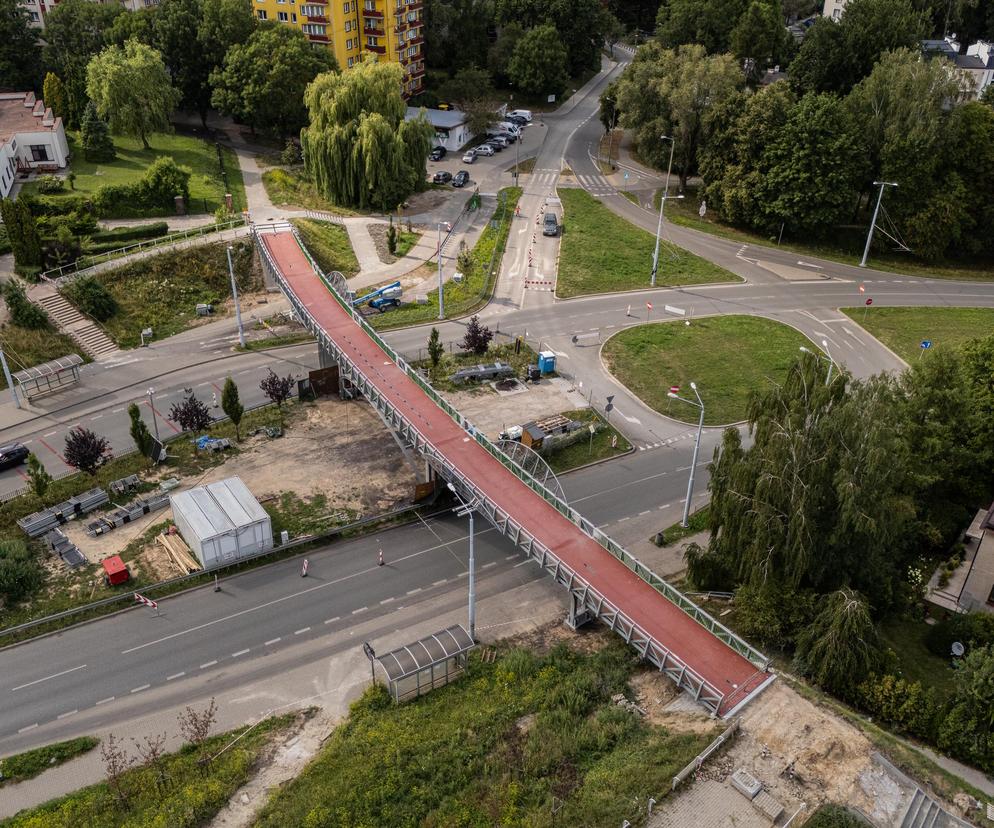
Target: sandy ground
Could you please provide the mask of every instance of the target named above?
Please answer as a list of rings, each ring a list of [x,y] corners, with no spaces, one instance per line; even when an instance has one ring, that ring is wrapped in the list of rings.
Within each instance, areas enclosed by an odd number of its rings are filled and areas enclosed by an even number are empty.
[[[556,377],[524,385],[528,391],[506,395],[499,394],[488,387],[471,390],[445,393],[446,399],[478,428],[492,438],[496,438],[499,432],[511,425],[516,425],[563,412],[587,407],[587,402],[568,380]]]
[[[283,492],[294,492],[303,499],[321,492],[327,499],[329,513],[345,508],[364,516],[386,511],[410,499],[416,482],[414,472],[372,408],[364,402],[343,402],[332,398],[300,409],[283,437],[272,440],[263,435],[243,439],[239,453],[201,475],[183,479],[178,491],[238,475],[262,503]],[[171,508],[150,514],[94,539],[86,534],[84,521],[72,521],[61,528],[92,563],[119,552],[153,525],[172,519]],[[180,574],[169,556],[156,544],[149,544],[135,563],[151,577],[167,578]],[[174,476],[167,469],[160,477]]]

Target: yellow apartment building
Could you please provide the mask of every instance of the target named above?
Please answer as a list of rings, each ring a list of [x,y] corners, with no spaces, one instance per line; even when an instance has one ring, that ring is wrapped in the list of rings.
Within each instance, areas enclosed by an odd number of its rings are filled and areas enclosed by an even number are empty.
[[[405,70],[403,93],[408,98],[423,91],[424,75],[423,0],[303,0],[252,0],[258,19],[277,21],[299,28],[313,43],[325,46],[333,51],[341,68],[346,71],[372,53],[377,59],[401,63]]]

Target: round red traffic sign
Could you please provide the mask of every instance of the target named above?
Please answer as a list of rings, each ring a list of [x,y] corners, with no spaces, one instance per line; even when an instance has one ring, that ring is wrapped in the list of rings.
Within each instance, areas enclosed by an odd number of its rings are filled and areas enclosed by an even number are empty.
[[[872,298],[867,298],[865,304],[868,306],[872,305],[873,301]]]

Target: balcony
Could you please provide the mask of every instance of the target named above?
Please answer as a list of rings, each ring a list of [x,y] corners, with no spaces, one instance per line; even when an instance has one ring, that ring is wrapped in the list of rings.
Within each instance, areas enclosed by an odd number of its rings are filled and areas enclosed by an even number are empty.
[[[329,38],[327,34],[322,35],[316,34],[307,34],[308,39],[313,42],[324,43],[328,43],[330,42]]]
[[[382,55],[386,53],[386,47],[379,45],[364,45],[363,48],[366,51]]]
[[[386,33],[384,28],[382,25],[374,26],[366,25],[362,30],[364,35],[369,35],[373,36],[384,37]]]
[[[383,12],[375,9],[371,9],[363,8],[361,11],[363,17],[368,18],[378,19],[382,20],[384,16]]]
[[[312,23],[328,24],[328,18],[323,15],[305,15],[307,22]]]
[[[410,40],[405,41],[405,46],[412,46],[422,44],[424,40],[423,36],[419,35],[413,39],[408,39]]]
[[[416,0],[418,1],[410,4],[406,7],[406,11],[415,11],[423,9],[423,5],[424,5],[422,0]]]

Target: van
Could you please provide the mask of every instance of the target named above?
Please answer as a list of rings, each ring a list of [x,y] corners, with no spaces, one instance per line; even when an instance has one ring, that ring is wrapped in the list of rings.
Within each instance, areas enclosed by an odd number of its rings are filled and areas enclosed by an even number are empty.
[[[502,121],[497,125],[505,131],[515,136],[519,136],[521,131],[520,127],[513,123],[508,121]]]
[[[549,211],[545,213],[543,227],[543,236],[557,236],[559,231],[559,226],[556,216],[553,212]]]

